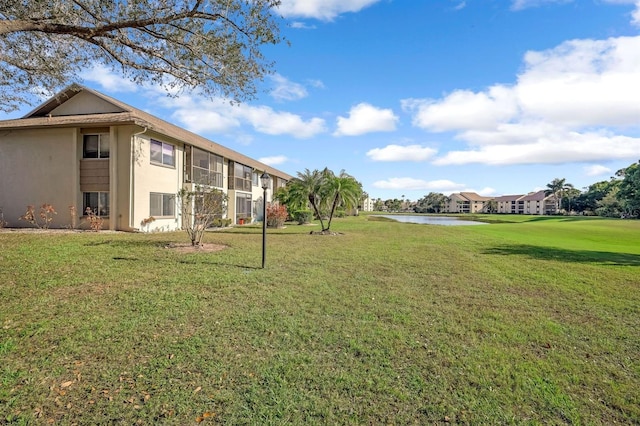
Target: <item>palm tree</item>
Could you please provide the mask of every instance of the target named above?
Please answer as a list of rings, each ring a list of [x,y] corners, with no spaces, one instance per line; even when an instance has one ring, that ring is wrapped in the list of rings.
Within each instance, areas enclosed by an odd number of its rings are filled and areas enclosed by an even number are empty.
[[[568,185],[565,178],[554,178],[551,182],[547,184],[547,188],[545,191],[545,195],[553,195],[555,200],[555,212],[558,213],[560,212],[560,206],[564,191]]]
[[[347,209],[353,208],[357,206],[362,193],[362,186],[356,179],[342,170],[340,174],[336,177],[332,172],[326,174],[326,185],[324,193],[324,201],[329,209],[329,217],[326,229],[323,227],[323,233],[330,230],[332,218],[337,208],[340,207]],[[326,168],[324,172],[328,172]]]
[[[288,206],[305,207],[311,206],[316,217],[320,222],[323,234],[329,231],[334,213],[339,208],[349,209],[357,207],[361,199],[363,192],[361,184],[353,177],[349,175],[343,170],[336,176],[330,169],[326,168],[321,171],[307,169],[303,172],[298,172],[297,177],[292,179],[287,185],[286,194],[282,193],[282,199],[286,199]],[[328,217],[327,227],[324,221]]]
[[[484,212],[487,213],[491,214],[492,213],[496,213],[498,209],[498,203],[495,199],[491,199],[486,202],[483,208]]]
[[[570,214],[572,210],[572,201],[576,199],[581,193],[581,191],[573,186],[572,184],[566,184],[564,189],[564,193],[565,203],[566,209],[569,213]]]
[[[322,227],[324,230],[324,224],[322,216],[320,212],[320,203],[322,199],[321,193],[326,181],[326,174],[317,170],[311,171],[305,168],[305,172],[297,172],[297,177],[292,179],[287,186],[289,189],[289,199],[304,205],[309,204],[312,208],[316,217],[319,219]]]

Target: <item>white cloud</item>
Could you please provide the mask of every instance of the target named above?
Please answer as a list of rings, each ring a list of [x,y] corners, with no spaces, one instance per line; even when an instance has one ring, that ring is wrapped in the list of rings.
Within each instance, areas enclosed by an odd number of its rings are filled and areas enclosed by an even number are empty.
[[[108,68],[101,64],[97,64],[92,67],[81,74],[81,78],[84,80],[96,83],[100,85],[102,89],[112,92],[133,92],[137,91],[138,87],[135,83],[113,72]]]
[[[271,135],[276,135],[287,134],[300,139],[305,139],[310,138],[326,131],[324,120],[319,118],[313,118],[307,122],[298,115],[287,112],[274,111],[272,108],[265,106],[254,107],[250,106],[240,106],[240,115],[259,132]]]
[[[291,23],[291,27],[297,29],[315,29],[318,28],[314,25],[309,25],[303,22],[296,21]]]
[[[456,5],[454,9],[457,10],[461,10],[465,8],[466,7],[466,3],[465,1],[461,1]]]
[[[440,99],[409,99],[402,101],[403,110],[413,112],[413,124],[429,131],[455,131],[455,138],[468,144],[468,148],[451,152],[434,160],[435,165],[479,163],[501,165],[512,164],[591,162],[613,160],[636,159],[640,150],[640,80],[640,37],[621,37],[604,40],[572,40],[545,51],[529,52],[525,55],[523,70],[513,86],[495,85],[482,92],[458,90]]]
[[[517,112],[516,100],[512,89],[500,85],[491,87],[487,92],[476,93],[465,90],[459,90],[454,92],[441,101],[409,99],[401,101],[403,108],[408,111],[415,111],[413,122],[416,126],[435,131],[445,131],[466,128],[490,128],[501,122],[511,119]]]
[[[374,132],[386,132],[395,130],[398,118],[391,109],[384,109],[378,108],[366,103],[361,103],[351,108],[349,113],[349,117],[337,117],[337,129],[333,136],[354,136]]]
[[[567,132],[562,134],[556,134],[538,138],[529,143],[523,144],[498,144],[482,146],[479,148],[462,151],[451,151],[442,157],[435,159],[432,164],[439,165],[459,165],[473,163],[479,163],[493,165],[528,164],[559,164],[573,162],[588,162],[636,158],[640,149],[640,138],[594,133]]]
[[[240,120],[232,116],[223,114],[217,111],[211,110],[204,110],[197,107],[193,108],[179,108],[171,115],[186,128],[192,132],[200,134],[208,132],[226,133],[232,129],[240,126]]]
[[[405,177],[406,178],[392,178],[385,180],[377,181],[373,183],[373,187],[380,189],[401,190],[421,190],[446,193],[447,192],[458,192],[465,189],[466,185],[453,182],[449,180],[439,180],[429,181]]]
[[[365,154],[374,161],[414,161],[416,162],[425,161],[434,156],[437,151],[435,149],[418,145],[410,145],[406,146],[394,145],[393,144],[385,147],[372,149]]]
[[[310,18],[326,21],[331,21],[339,15],[348,12],[357,12],[376,3],[381,0],[282,0],[281,4],[278,9],[283,16],[289,18],[293,17]]]
[[[592,165],[584,167],[584,171],[587,176],[599,176],[611,174],[612,170],[610,168],[600,165]]]
[[[512,3],[511,9],[516,11],[534,7],[538,7],[544,4],[551,3],[555,3],[562,4],[571,2],[574,0],[513,0]]]
[[[446,195],[456,192],[475,192],[481,195],[488,196],[496,193],[495,189],[488,187],[478,190],[468,187],[466,184],[458,183],[448,180],[437,180],[429,181],[405,177],[403,178],[391,178],[387,180],[375,181],[372,186],[378,189],[408,191],[420,191],[442,193]]]
[[[298,115],[282,111],[278,111],[266,106],[253,106],[245,104],[232,104],[224,100],[209,100],[183,96],[169,101],[160,101],[166,106],[174,109],[173,117],[189,130],[198,133],[210,131],[221,132],[228,132],[247,124],[253,127],[255,131],[271,135],[289,135],[296,138],[303,139],[310,138],[326,131],[325,121],[320,118],[313,118],[306,120]]]
[[[320,80],[314,79],[310,79],[309,81],[308,79],[308,84],[313,87],[316,88],[324,89],[325,88],[324,83]]]
[[[270,92],[272,97],[277,100],[296,100],[304,98],[308,95],[306,88],[301,84],[292,82],[278,73],[270,77],[275,85],[274,89]]]
[[[562,129],[548,122],[539,121],[525,121],[518,123],[512,123],[498,124],[494,129],[473,129],[459,132],[455,138],[468,142],[472,145],[512,145],[527,144],[537,140],[541,140],[555,134],[563,134]]]
[[[470,190],[467,192],[475,192],[483,196],[491,196],[496,194],[496,190],[494,188],[488,187],[486,187],[480,190]]]
[[[274,166],[282,164],[288,161],[288,157],[281,155],[277,156],[263,157],[257,160],[272,167]]]
[[[528,52],[525,56],[525,72],[519,76],[515,91],[519,104],[526,115],[537,117],[556,123],[574,127],[579,126],[637,125],[640,114],[640,85],[637,81],[640,77],[640,37],[623,37],[604,40],[574,40],[566,42],[555,48],[541,52]]]
[[[626,5],[632,5],[635,7],[631,14],[631,23],[636,26],[640,27],[640,0],[604,0],[606,3]]]

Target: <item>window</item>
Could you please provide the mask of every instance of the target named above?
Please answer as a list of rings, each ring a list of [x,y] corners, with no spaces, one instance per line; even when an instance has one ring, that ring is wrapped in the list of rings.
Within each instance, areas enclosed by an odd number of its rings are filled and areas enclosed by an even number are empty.
[[[197,184],[206,185],[222,188],[223,186],[223,158],[219,156],[194,147],[192,150],[192,181]]]
[[[229,189],[233,189],[250,192],[252,189],[252,179],[253,169],[247,166],[243,165],[239,163],[229,163],[233,165],[231,166],[229,172],[230,176],[229,183]]]
[[[83,158],[109,158],[109,134],[84,134],[83,137]]]
[[[173,194],[151,193],[150,196],[150,216],[162,216],[175,217],[175,205],[174,201],[175,197]]]
[[[83,192],[83,214],[87,216],[87,209],[88,209],[95,214],[102,217],[109,216],[109,192]]]
[[[175,148],[173,145],[165,143],[151,139],[151,147],[150,151],[151,153],[150,157],[152,163],[156,164],[160,164],[173,167],[175,166]]]
[[[251,194],[246,194],[238,193],[236,196],[236,221],[241,218],[250,218],[252,209],[252,199]]]

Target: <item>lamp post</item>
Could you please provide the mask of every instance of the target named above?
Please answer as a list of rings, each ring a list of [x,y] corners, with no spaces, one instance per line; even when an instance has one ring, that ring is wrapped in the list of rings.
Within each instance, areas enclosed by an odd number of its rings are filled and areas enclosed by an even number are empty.
[[[271,177],[265,171],[260,177],[261,181],[261,185],[263,189],[263,222],[262,245],[262,269],[266,268],[265,267],[266,249],[266,238],[267,216],[267,190],[269,186]]]

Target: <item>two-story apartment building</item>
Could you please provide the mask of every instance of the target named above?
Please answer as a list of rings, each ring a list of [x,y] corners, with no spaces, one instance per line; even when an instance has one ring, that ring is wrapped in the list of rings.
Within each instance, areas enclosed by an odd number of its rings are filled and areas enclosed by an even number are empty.
[[[503,196],[495,197],[497,213],[518,214],[518,213],[522,214],[524,212],[520,210],[521,204],[517,201],[524,196],[522,195],[505,195]]]
[[[479,196],[478,194],[466,192],[455,194],[451,194],[450,198],[452,201],[449,205],[449,212],[454,213],[473,213],[482,211],[481,207],[485,205],[490,199],[496,202],[496,212],[504,214],[520,214],[543,215],[555,214],[556,210],[555,195],[546,195],[544,190],[534,192],[528,194],[506,195],[492,198]]]
[[[38,206],[48,202],[58,211],[50,227],[66,227],[70,222],[66,210],[73,206],[81,217],[88,207],[105,219],[105,227],[112,230],[136,231],[173,230],[182,228],[182,215],[175,196],[181,188],[191,189],[196,185],[208,185],[221,190],[228,196],[227,216],[236,224],[261,219],[263,190],[260,186],[259,177],[265,170],[271,177],[271,187],[267,192],[268,203],[275,189],[284,185],[293,177],[283,172],[91,89],[74,84],[41,105],[23,118],[0,121],[0,205],[6,222],[12,227],[29,226],[18,219],[29,205]],[[142,226],[150,216],[156,219],[148,226]]]
[[[445,210],[450,213],[479,213],[484,211],[486,203],[493,199],[490,197],[485,197],[473,192],[462,192],[460,193],[454,193],[449,196],[449,202]]]
[[[523,196],[519,199],[523,204],[524,214],[543,215],[555,214],[556,210],[556,203],[554,195],[546,195],[544,190],[533,192]]]

